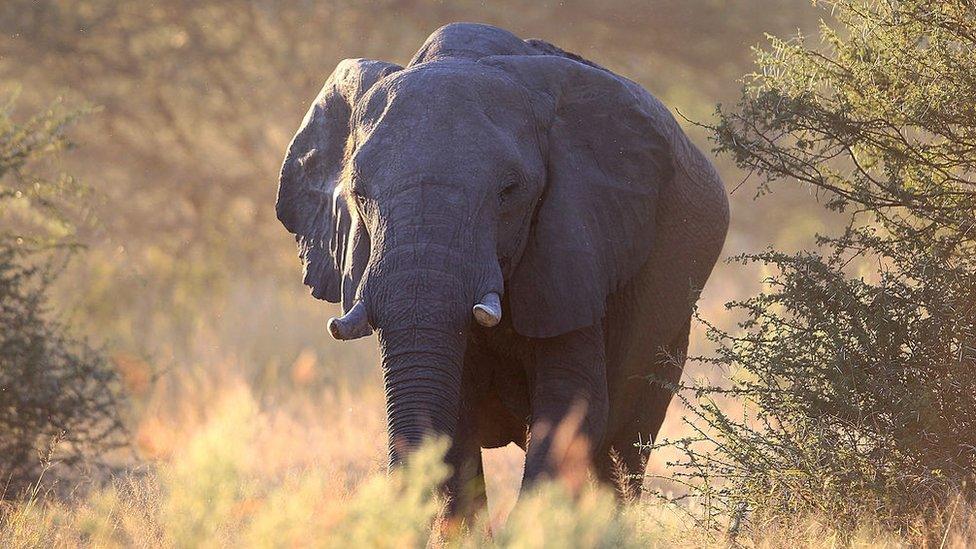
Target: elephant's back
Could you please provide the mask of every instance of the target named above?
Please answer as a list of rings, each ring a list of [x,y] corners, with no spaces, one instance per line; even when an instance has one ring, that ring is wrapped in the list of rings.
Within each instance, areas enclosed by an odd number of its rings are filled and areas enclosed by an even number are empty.
[[[436,29],[427,39],[408,64],[410,66],[446,58],[476,60],[495,55],[532,55],[537,53],[533,47],[510,32],[490,25],[471,23],[452,23]]]

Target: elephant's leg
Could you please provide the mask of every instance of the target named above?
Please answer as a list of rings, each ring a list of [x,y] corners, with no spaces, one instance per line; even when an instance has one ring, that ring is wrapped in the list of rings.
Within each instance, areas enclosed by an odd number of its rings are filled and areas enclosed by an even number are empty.
[[[561,476],[579,479],[584,478],[594,452],[602,443],[606,428],[608,409],[608,400],[604,344],[602,327],[594,326],[552,338],[534,340],[531,372],[531,417],[522,489],[541,479]]]
[[[446,460],[452,471],[447,483],[448,507],[447,512],[450,517],[461,520],[471,521],[475,515],[487,506],[487,500],[485,478],[480,446],[474,433],[466,429],[463,420],[459,426],[459,430]]]
[[[448,515],[458,519],[470,519],[487,505],[486,489],[481,451],[483,435],[483,416],[485,412],[486,374],[491,366],[491,357],[487,355],[476,345],[469,343],[465,352],[461,386],[462,395],[459,410],[458,426],[445,462],[453,469],[446,485],[448,500]]]
[[[654,355],[651,378],[645,379],[634,379],[638,393],[635,397],[635,405],[630,418],[615,428],[596,457],[596,472],[600,480],[613,486],[618,496],[625,500],[636,499],[640,496],[649,455],[649,447],[656,439],[673,396],[672,386],[680,380],[687,354],[690,325],[690,318],[687,326],[683,328],[670,344],[658,347]]]

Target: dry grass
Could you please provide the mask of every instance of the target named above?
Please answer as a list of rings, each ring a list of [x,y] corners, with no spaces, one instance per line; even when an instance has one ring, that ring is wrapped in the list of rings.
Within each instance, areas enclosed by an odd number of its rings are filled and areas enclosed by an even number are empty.
[[[131,353],[117,353],[112,357],[135,403],[132,422],[136,456],[119,475],[102,485],[78,478],[77,485],[52,491],[44,484],[0,509],[0,547],[196,547],[417,546],[596,547],[729,547],[732,543],[720,528],[716,534],[696,527],[683,513],[652,498],[618,509],[609,493],[590,488],[574,500],[557,485],[543,487],[513,508],[522,466],[522,452],[514,446],[485,452],[490,507],[474,524],[444,527],[438,519],[441,508],[432,488],[446,472],[437,460],[439,448],[431,448],[410,470],[393,477],[386,475],[385,399],[371,344],[339,346],[320,336],[327,310],[260,298],[262,292],[242,291],[240,300],[229,299],[218,317],[199,324],[191,341],[182,341],[157,326],[158,356],[175,357],[154,367]],[[794,518],[790,520],[743,526],[733,543],[747,547],[911,546],[918,536],[898,537],[867,526],[855,533],[835,531],[828,517]],[[962,506],[948,510],[940,523],[918,526],[947,547],[964,547],[976,541],[976,514]],[[675,406],[663,429],[666,436],[680,436],[682,411]],[[652,458],[652,473],[667,474],[662,454]]]
[[[476,524],[445,527],[438,519],[441,508],[434,487],[447,472],[438,459],[444,445],[433,445],[405,471],[391,477],[385,473],[385,436],[383,396],[378,383],[353,389],[340,384],[309,392],[295,392],[283,400],[262,398],[250,385],[233,377],[234,364],[168,376],[146,396],[136,438],[142,462],[103,487],[80,491],[78,496],[64,501],[38,488],[5,508],[0,519],[0,547],[186,547],[245,546],[252,547],[339,546],[394,547],[499,545],[509,547],[728,547],[731,539],[695,528],[682,514],[650,500],[618,508],[609,493],[591,487],[574,499],[555,483],[522,500],[509,516],[520,472],[520,451],[510,448],[486,452],[491,508]],[[741,532],[734,543],[749,547],[892,547],[912,545],[908,539],[869,528],[854,533],[833,531],[828,519],[808,518],[754,526]],[[976,514],[959,506],[930,528],[941,528],[945,547],[964,547],[976,539]],[[303,352],[289,370],[300,378],[317,365],[314,356]],[[130,371],[128,377],[142,383],[143,377]],[[127,369],[142,368],[130,359]]]

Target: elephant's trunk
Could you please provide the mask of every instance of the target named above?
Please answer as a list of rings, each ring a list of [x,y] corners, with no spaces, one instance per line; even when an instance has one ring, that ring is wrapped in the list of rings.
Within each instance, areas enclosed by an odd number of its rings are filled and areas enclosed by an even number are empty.
[[[377,331],[383,364],[387,401],[391,464],[401,463],[428,436],[454,437],[461,403],[461,376],[467,336],[476,306],[485,323],[492,323],[501,313],[496,297],[504,289],[492,231],[479,230],[476,216],[465,205],[470,199],[463,195],[461,187],[427,179],[404,181],[397,195],[399,201],[384,212],[383,221],[372,234],[373,255],[364,276],[360,294],[365,304],[369,321]],[[482,303],[489,292],[495,294]]]
[[[386,392],[391,465],[398,465],[429,436],[454,436],[460,406],[461,376],[467,329],[471,314],[469,291],[459,277],[448,274],[451,270],[434,270],[424,267],[400,268],[381,279],[375,277],[370,280],[383,290],[371,291],[368,303],[371,317],[376,317]]]
[[[415,327],[393,332],[385,330],[381,332],[390,445],[390,463],[394,466],[399,464],[428,437],[437,436],[453,437],[459,413],[461,368],[464,347],[455,334],[424,328]]]

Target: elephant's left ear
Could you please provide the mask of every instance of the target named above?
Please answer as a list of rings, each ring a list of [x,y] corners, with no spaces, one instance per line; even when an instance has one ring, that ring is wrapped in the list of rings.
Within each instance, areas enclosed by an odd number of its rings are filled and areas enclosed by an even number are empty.
[[[507,71],[530,90],[542,130],[548,134],[544,144],[548,177],[524,252],[506,287],[516,331],[530,337],[551,337],[600,322],[605,314],[607,296],[632,278],[647,259],[654,243],[655,219],[659,189],[673,178],[671,147],[663,134],[674,122],[669,113],[637,85],[605,70],[564,57],[542,55],[495,57],[481,61]]]

